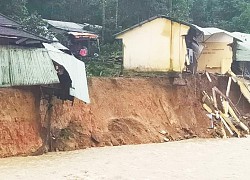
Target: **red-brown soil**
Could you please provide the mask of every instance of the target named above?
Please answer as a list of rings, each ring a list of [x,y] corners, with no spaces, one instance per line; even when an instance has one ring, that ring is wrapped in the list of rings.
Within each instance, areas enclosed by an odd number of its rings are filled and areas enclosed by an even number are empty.
[[[39,126],[40,117],[39,116],[39,96],[37,96],[37,92],[39,92],[39,89],[33,88],[18,89],[12,88],[5,88],[0,90],[0,157],[3,157],[17,155],[29,154],[37,150],[42,144],[42,140],[39,131],[40,127]]]
[[[209,130],[209,121],[200,103],[200,95],[202,87],[200,83],[201,79],[196,79],[196,90],[195,87],[195,78],[188,78],[188,86],[172,86],[168,78],[93,78],[89,80],[91,101],[91,105],[86,105],[81,102],[76,101],[72,107],[70,102],[63,103],[59,100],[55,100],[52,115],[52,128],[56,137],[54,144],[59,150],[68,150],[98,146],[148,143],[163,142],[164,136],[158,133],[163,130],[169,133],[168,138],[172,140],[179,140],[184,138],[201,137],[211,137]]]
[[[212,137],[212,132],[208,129],[210,125],[208,119],[200,101],[201,99],[201,92],[204,90],[210,91],[213,86],[223,84],[213,76],[213,83],[209,83],[205,76],[190,77],[186,77],[187,82],[187,86],[173,86],[168,78],[93,78],[89,79],[89,88],[91,100],[91,104],[87,105],[75,99],[74,105],[70,102],[64,102],[54,98],[52,102],[53,106],[50,112],[47,109],[47,100],[40,100],[40,88],[34,88],[16,89],[10,88],[4,89],[0,89],[0,116],[0,157],[23,155],[33,155],[42,153],[44,149],[42,145],[45,141],[47,126],[50,117],[51,122],[52,150],[71,150],[91,147],[108,146],[115,146],[120,145],[163,142],[165,137],[171,140],[179,140],[189,138],[198,137],[205,138]],[[167,131],[166,136],[159,133],[161,130]]]

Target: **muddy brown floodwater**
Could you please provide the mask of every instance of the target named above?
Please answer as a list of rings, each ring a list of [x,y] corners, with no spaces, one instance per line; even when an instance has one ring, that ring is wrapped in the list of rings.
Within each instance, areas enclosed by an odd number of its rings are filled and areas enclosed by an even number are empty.
[[[96,148],[71,152],[54,153],[50,153],[46,155],[35,157],[23,157],[0,159],[0,180],[25,179],[25,180],[48,179],[80,179],[93,180],[97,179],[112,180],[132,180],[177,179],[200,179],[204,180],[219,179],[250,179],[250,138],[244,138],[242,139],[225,139],[227,140],[216,139],[208,140],[200,139],[160,144],[139,145],[115,147]]]

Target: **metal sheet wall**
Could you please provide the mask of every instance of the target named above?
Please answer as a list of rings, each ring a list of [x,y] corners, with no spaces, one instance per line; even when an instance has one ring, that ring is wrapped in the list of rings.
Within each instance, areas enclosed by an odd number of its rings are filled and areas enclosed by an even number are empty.
[[[0,46],[0,59],[1,63],[0,76],[1,74],[0,81],[0,87],[11,86],[37,85],[51,84],[59,83],[59,80],[53,64],[49,56],[47,51],[43,48],[20,48],[11,46],[11,47]]]

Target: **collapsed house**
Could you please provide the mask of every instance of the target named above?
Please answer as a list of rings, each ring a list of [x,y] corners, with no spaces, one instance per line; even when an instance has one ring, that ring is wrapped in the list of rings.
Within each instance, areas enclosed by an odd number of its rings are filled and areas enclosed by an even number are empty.
[[[64,45],[78,58],[85,57],[89,57],[98,55],[100,50],[99,45],[99,37],[97,33],[86,30],[83,29],[88,28],[93,30],[97,29],[99,31],[100,27],[96,25],[97,26],[86,24],[80,24],[72,22],[57,21],[53,20],[49,20],[45,19],[45,21],[49,24],[48,29],[52,31],[57,35],[66,37],[66,39],[61,42]]]
[[[37,36],[22,30],[21,29],[21,25],[1,14],[0,15],[0,52],[1,58],[0,81],[0,86],[3,87],[15,86],[28,85],[39,85],[59,83],[58,77],[53,65],[52,61],[47,53],[42,47],[42,42],[49,42],[48,40]]]
[[[89,104],[89,98],[86,75],[84,63],[78,60],[71,55],[69,55],[61,51],[57,50],[57,55],[51,52],[53,48],[48,48],[50,41],[46,39],[22,30],[22,26],[20,24],[5,16],[0,13],[0,59],[1,63],[0,74],[0,87],[29,86],[38,85],[42,87],[53,89],[52,94],[57,96],[61,99],[66,100],[73,100],[73,96]]]
[[[202,49],[202,46],[198,43],[203,36],[199,29],[192,25],[184,22],[175,20],[171,18],[161,15],[149,19],[133,26],[117,34],[116,35],[116,39],[121,39],[123,43],[123,64],[124,70],[144,71],[167,72],[183,72],[187,67],[190,71],[195,72],[197,64],[197,57],[199,57]]]
[[[234,44],[240,41],[241,41],[238,37],[231,33],[217,28],[202,28],[198,26],[195,25],[198,29],[204,33],[204,39],[200,42],[204,47],[203,51],[198,59],[198,72],[208,72],[213,73],[224,74],[228,72],[231,68],[233,61],[233,54],[236,50]]]

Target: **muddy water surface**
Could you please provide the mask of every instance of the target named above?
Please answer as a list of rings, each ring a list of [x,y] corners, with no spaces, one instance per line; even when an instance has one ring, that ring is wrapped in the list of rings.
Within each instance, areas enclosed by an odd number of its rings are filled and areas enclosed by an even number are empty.
[[[155,144],[132,146],[98,148],[62,153],[52,153],[37,157],[24,157],[0,159],[0,180],[24,179],[26,180],[45,179],[72,179],[97,180],[101,179],[108,180],[121,180],[130,179],[139,180],[154,179],[158,180],[169,179],[200,179],[204,180],[219,179],[250,179],[250,138],[242,139],[212,140],[194,140],[161,144]]]

